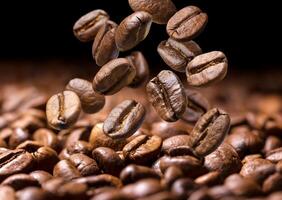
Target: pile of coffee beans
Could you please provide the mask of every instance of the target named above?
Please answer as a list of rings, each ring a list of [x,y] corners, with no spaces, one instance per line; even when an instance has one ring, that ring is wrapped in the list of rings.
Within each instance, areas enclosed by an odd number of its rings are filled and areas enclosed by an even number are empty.
[[[11,98],[1,98],[0,137],[0,199],[39,200],[57,199],[102,200],[134,200],[169,200],[179,199],[200,200],[231,199],[265,199],[274,200],[282,198],[282,160],[282,109],[268,114],[260,110],[234,118],[220,108],[212,108],[206,98],[191,87],[209,86],[221,80],[226,76],[228,66],[226,56],[220,50],[204,53],[196,42],[192,41],[204,28],[207,23],[208,16],[196,6],[188,6],[178,11],[171,0],[129,0],[129,5],[135,12],[126,18],[118,25],[110,19],[109,15],[104,10],[95,10],[81,17],[74,25],[74,34],[82,42],[94,41],[92,51],[94,60],[100,68],[92,82],[78,78],[70,80],[63,91],[54,95],[47,101],[46,97],[36,91],[26,91]],[[178,73],[186,73],[187,79],[186,84],[171,70],[161,71],[149,81],[149,66],[143,54],[139,51],[132,52],[126,58],[118,58],[120,51],[127,51],[136,46],[147,37],[152,23],[167,25],[168,40],[162,41],[156,49],[163,60],[170,68]],[[106,97],[116,94],[126,87],[136,88],[145,87],[147,103],[143,104],[134,99],[126,99],[116,103],[115,107],[105,116],[101,111],[106,103]],[[46,116],[44,111],[46,105]]]

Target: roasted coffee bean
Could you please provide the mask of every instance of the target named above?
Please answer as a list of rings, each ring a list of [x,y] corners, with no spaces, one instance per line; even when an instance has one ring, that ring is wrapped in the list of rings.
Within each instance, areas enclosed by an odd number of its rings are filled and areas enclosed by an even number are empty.
[[[248,162],[252,161],[258,158],[262,158],[262,155],[260,154],[253,154],[245,156],[243,160],[242,159],[242,164],[244,164]]]
[[[153,178],[160,179],[159,175],[152,169],[148,167],[131,164],[132,165],[129,165],[122,170],[120,174],[120,178],[124,184],[127,184],[135,182],[141,179],[149,178]]]
[[[171,38],[168,38],[170,39],[161,42],[158,46],[157,50],[159,54],[165,63],[173,69],[179,72],[185,72],[186,67],[189,62],[196,56],[202,53],[202,51],[198,44],[193,41],[181,42],[175,40]]]
[[[61,177],[66,180],[71,180],[80,177],[80,174],[78,170],[70,161],[66,160],[62,160],[56,164],[53,170],[53,173],[54,177]]]
[[[124,158],[127,160],[137,164],[145,164],[150,161],[154,160],[158,155],[161,149],[162,141],[161,137],[155,136],[140,135],[135,138],[134,139],[124,146],[123,151]]]
[[[31,135],[30,134],[27,130],[21,128],[17,128],[15,129],[14,129],[13,133],[10,137],[9,139],[9,143],[8,143],[10,148],[13,149],[15,148],[23,142],[29,139],[30,139]]]
[[[119,51],[117,48],[115,41],[115,34],[117,26],[117,24],[116,24],[111,21],[107,21],[100,29],[95,38],[92,48],[92,55],[97,65],[101,66],[105,64],[109,61],[118,57],[119,53]]]
[[[74,24],[73,29],[74,34],[77,38],[78,39],[83,42],[87,42],[93,40],[94,40],[95,37],[99,30],[106,21],[108,21],[109,17],[107,13],[105,11],[98,9],[96,10],[94,10],[88,13],[83,16]]]
[[[199,184],[200,185],[204,185],[209,186],[216,185],[220,183],[221,183],[222,179],[221,181],[221,174],[219,172],[215,171],[214,172],[210,172],[201,176],[200,176],[195,179],[195,183]]]
[[[159,24],[166,24],[172,15],[176,12],[176,8],[174,4],[171,0],[163,0],[165,1],[157,0],[130,0],[128,1],[131,8],[135,11],[145,11],[151,14],[153,22]]]
[[[280,173],[276,173],[274,174],[269,176],[264,182],[262,188],[264,193],[268,193],[276,191],[281,191],[282,189],[282,175]]]
[[[54,132],[49,129],[43,128],[39,129],[33,134],[33,139],[38,142],[44,144],[42,145],[47,146],[57,151],[60,149],[60,142],[57,137],[57,136]]]
[[[33,156],[29,153],[23,150],[19,150],[11,150],[0,154],[0,180],[2,180],[7,177],[14,174],[20,173],[24,173],[32,170],[34,166],[34,160]]]
[[[183,115],[180,116],[181,120],[182,120],[189,123],[193,123],[199,120],[199,118],[203,115],[210,109],[210,105],[207,99],[200,93],[194,90],[186,89],[185,90],[186,95],[187,99],[187,102],[186,109]]]
[[[230,120],[229,116],[225,111],[215,108],[214,108],[210,110],[204,115],[199,119],[190,135],[190,142],[189,146],[193,149],[195,154],[198,156],[202,157],[207,155],[214,151],[222,142],[229,130],[230,124]]]
[[[107,95],[113,95],[132,82],[135,76],[136,72],[135,67],[131,66],[128,60],[124,58],[118,58],[110,61],[101,68],[95,76],[93,82],[93,87],[94,91],[100,94]]]
[[[126,57],[130,63],[135,69],[136,70],[136,74],[133,80],[129,85],[129,87],[136,88],[141,86],[145,83],[146,83],[149,77],[149,67],[146,59],[142,53],[143,52],[138,51],[134,51],[136,52],[132,52],[129,56]]]
[[[183,86],[179,78],[172,72],[168,70],[163,70],[154,78],[148,83],[146,88],[149,102],[152,104],[156,111],[162,119],[169,122],[173,122],[178,120],[180,116],[184,113],[186,105],[186,97]]]
[[[162,171],[161,172],[160,163],[162,157],[158,159],[153,163],[152,168],[157,174],[161,177],[164,175]]]
[[[182,171],[179,167],[174,166],[170,166],[172,167],[167,168],[164,174],[162,182],[165,186],[170,187],[171,187],[172,184],[178,179],[184,177],[184,175]]]
[[[186,73],[188,85],[197,87],[198,86],[207,86],[217,82],[221,80],[225,77],[227,73],[228,63],[226,56],[222,52],[218,51],[213,51],[208,53],[207,53],[196,56],[193,60],[189,62],[186,69]]]
[[[39,187],[40,185],[38,181],[31,176],[27,174],[15,174],[5,179],[1,184],[2,185],[6,185],[12,187],[15,191],[20,190],[27,187],[33,187],[31,186]]]
[[[168,155],[171,151],[179,147],[183,146],[187,146],[189,149],[190,136],[188,135],[178,135],[170,137],[163,141],[162,150],[162,152]]]
[[[32,133],[39,128],[41,128],[45,127],[45,123],[43,123],[41,119],[38,119],[38,118],[34,116],[25,115],[15,121],[11,124],[11,128],[17,129],[18,128],[23,129],[31,133]]]
[[[76,167],[79,172],[80,172],[81,176],[88,176],[98,174],[100,170],[98,166],[98,165],[95,160],[81,153],[76,153],[78,154],[74,154],[69,157],[69,161]]]
[[[145,109],[142,104],[139,103],[133,100],[126,100],[116,106],[110,113],[105,121],[104,120],[103,129],[104,133],[105,133],[112,138],[125,138],[131,136],[141,125],[144,120],[145,116]]]
[[[194,6],[188,6],[184,8],[175,13],[168,21],[166,29],[168,34],[173,38],[177,40],[183,40],[188,41],[195,38],[197,36],[202,32],[206,25],[208,21],[208,17],[206,13],[202,12],[198,7]]]
[[[258,184],[254,181],[250,179],[244,178],[237,174],[232,174],[234,175],[231,175],[225,179],[224,184],[231,192],[239,196],[247,196],[249,197],[261,194],[262,193],[259,184]]]
[[[242,165],[241,161],[237,153],[234,148],[230,145],[226,143],[224,143],[218,147],[215,151],[205,157],[204,164],[205,168],[206,168],[210,171],[217,171],[224,177],[230,174],[238,172],[241,169]]]
[[[70,80],[66,87],[66,90],[72,91],[76,93],[78,96],[81,102],[81,106],[83,111],[90,114],[95,113],[102,109],[104,107],[105,103],[105,97],[98,94],[94,92],[91,82],[88,81],[83,79],[76,78],[71,80]]]
[[[66,130],[66,131],[64,134],[61,130],[58,136],[63,144],[62,145],[66,147],[73,145],[78,141],[85,141],[87,142],[90,135],[91,129],[91,127],[78,127],[80,128],[76,128],[73,130]],[[64,139],[65,138],[67,139]]]
[[[155,179],[144,179],[132,184],[130,184],[122,188],[122,193],[129,197],[133,199],[135,199],[148,196],[159,192],[163,190],[159,180]]]
[[[126,51],[131,49],[134,47],[146,38],[150,30],[150,29],[152,22],[152,17],[149,13],[142,11],[138,11],[134,13],[127,17],[121,22],[116,30],[115,37],[115,41],[117,46],[120,51]]]
[[[172,193],[176,196],[176,199],[187,199],[187,197],[191,195],[193,191],[194,191],[199,188],[199,186],[193,182],[193,180],[189,178],[181,178],[177,180],[176,180],[173,184],[171,188]]]
[[[243,165],[239,174],[246,178],[252,179],[257,182],[262,183],[267,177],[275,172],[275,164],[265,159],[260,158],[256,158],[258,159],[251,160],[247,162]]]
[[[41,147],[35,152],[31,154],[33,155],[35,162],[36,160],[36,165],[35,165],[37,169],[39,169],[44,170],[48,172],[52,172],[53,168],[55,165],[59,160],[57,153],[52,149],[48,147]]]
[[[66,147],[67,151],[67,153],[71,155],[77,153],[82,153],[86,155],[91,155],[93,148],[93,147],[90,143],[83,141],[80,140],[75,143],[73,143],[71,144]]]
[[[277,148],[281,147],[282,145],[282,141],[279,137],[271,135],[267,137],[265,141],[264,149],[263,150],[264,152],[268,152]]]
[[[188,177],[193,177],[203,172],[202,166],[202,162],[193,156],[186,155],[184,156],[176,156],[172,157],[168,156],[163,156],[160,160],[160,167],[162,172],[165,172],[169,167],[174,166],[178,167],[184,174],[190,176]]]
[[[276,165],[276,171],[281,173],[282,175],[282,161],[279,161]]]
[[[7,200],[16,200],[16,194],[13,188],[12,188],[8,186],[0,186],[0,199]]]
[[[73,125],[77,120],[80,114],[81,110],[81,104],[79,98],[76,93],[75,93],[71,91],[65,91],[63,92],[55,95],[50,98],[47,103],[46,107],[46,111],[47,119],[49,124],[52,128],[60,130],[61,129],[65,129]]]
[[[132,199],[128,197],[119,190],[111,188],[112,189],[109,189],[98,194],[93,196],[94,197],[90,199],[92,200],[132,200]]]
[[[231,197],[233,195],[231,191],[226,187],[223,185],[218,185],[220,186],[215,186],[209,189],[209,191],[208,191],[210,196],[214,199],[222,199]]]
[[[35,187],[28,187],[24,189],[17,192],[16,195],[18,200],[45,200],[52,199],[52,197],[48,192],[43,190],[43,189]]]
[[[89,139],[90,144],[92,144],[94,149],[98,147],[108,147],[116,151],[121,150],[122,150],[123,146],[127,143],[127,141],[123,139],[114,139],[110,137],[103,132],[103,124],[101,123],[99,123],[95,125],[92,130]]]
[[[272,161],[270,162],[274,162],[276,163],[280,161],[281,159],[282,161],[282,147],[278,148],[277,148],[268,152],[266,155],[266,159]]]
[[[41,170],[38,170],[31,172],[29,175],[39,182],[41,186],[44,182],[45,182],[53,178],[53,176],[49,173],[45,171]]]
[[[109,148],[105,147],[99,147],[95,149],[94,149],[92,153],[93,157],[97,162],[99,167],[103,170],[104,173],[108,173],[109,174],[118,176],[120,172],[124,165],[124,163],[123,161],[115,151]]]

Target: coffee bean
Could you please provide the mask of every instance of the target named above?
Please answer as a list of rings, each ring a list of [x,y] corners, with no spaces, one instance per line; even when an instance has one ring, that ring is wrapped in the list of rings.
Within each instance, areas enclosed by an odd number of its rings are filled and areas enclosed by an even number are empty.
[[[31,154],[23,150],[17,149],[19,150],[10,150],[1,154],[0,155],[0,180],[2,180],[7,177],[14,174],[20,173],[24,173],[29,171],[33,169],[34,163],[34,159]]]
[[[186,97],[183,86],[179,78],[172,72],[168,70],[163,70],[154,78],[148,83],[146,88],[149,102],[152,104],[156,111],[163,120],[170,122],[177,121],[182,114],[184,113],[186,105]]]
[[[218,185],[220,186],[215,186],[209,189],[209,191],[208,191],[210,196],[214,199],[222,199],[232,197],[233,194],[232,193],[228,188],[223,185]]]
[[[5,179],[1,184],[2,185],[6,185],[11,187],[15,190],[17,191],[18,190],[25,189],[23,188],[34,186],[39,187],[40,185],[38,181],[31,176],[26,174],[15,174]]]
[[[243,165],[239,174],[246,178],[252,179],[257,182],[262,183],[267,177],[275,172],[275,164],[265,159],[259,158],[252,160],[247,162]]]
[[[188,6],[184,8],[175,13],[168,21],[166,29],[168,34],[173,38],[177,40],[183,40],[188,41],[195,38],[197,36],[202,32],[206,25],[208,21],[208,17],[206,13],[202,12],[198,7],[194,6]]]
[[[10,137],[9,139],[9,143],[8,143],[10,148],[13,149],[19,145],[23,142],[29,139],[30,139],[30,133],[28,133],[28,131],[24,129],[20,128],[15,128],[17,129],[14,129],[13,133]]]
[[[91,155],[93,148],[93,147],[90,143],[83,141],[80,140],[75,143],[73,143],[69,145],[66,147],[67,151],[67,153],[71,155],[77,153],[82,153],[89,156]]]
[[[282,141],[279,137],[270,135],[270,136],[267,137],[265,143],[263,151],[266,152],[268,152],[272,150],[280,147],[281,145],[282,147]]]
[[[128,1],[131,8],[135,11],[145,11],[151,14],[153,22],[159,24],[166,24],[171,16],[176,12],[176,8],[174,4],[171,0],[164,0],[166,1],[158,0],[144,0],[140,1],[136,0],[130,0]]]
[[[188,144],[189,146],[190,136],[188,135],[178,135],[170,137],[163,141],[162,150],[163,153],[168,154],[174,149],[175,149],[180,146],[185,146],[189,147]]]
[[[88,176],[98,174],[100,170],[99,169],[98,165],[95,160],[81,153],[77,153],[70,156],[69,160],[77,169],[80,172],[81,176]]]
[[[144,120],[145,116],[145,109],[142,104],[139,103],[133,100],[126,100],[116,106],[110,113],[105,121],[104,120],[103,129],[104,133],[115,139],[116,138],[125,138],[131,136],[140,127]]]
[[[53,170],[53,173],[54,177],[61,177],[66,180],[71,180],[80,177],[80,173],[79,172],[76,168],[70,161],[66,160],[60,160],[55,166]]]
[[[100,94],[107,95],[111,95],[116,93],[126,86],[132,82],[135,76],[136,72],[134,68],[130,64],[128,60],[124,58],[118,58],[110,61],[101,68],[95,76],[93,82],[93,87],[94,91]]]
[[[222,142],[225,136],[229,130],[230,123],[230,119],[228,114],[225,111],[214,108],[209,111],[199,119],[190,135],[190,142],[189,146],[193,149],[194,149],[194,153],[198,156],[202,157],[207,155],[214,151]]]
[[[169,167],[165,170],[165,171],[162,182],[165,186],[170,187],[171,187],[172,184],[178,179],[184,177],[184,175],[182,171],[179,167],[173,166]]]
[[[198,44],[193,41],[181,42],[175,40],[171,38],[168,38],[170,39],[161,42],[158,46],[157,50],[159,54],[165,63],[173,69],[179,72],[185,72],[186,67],[189,62],[196,56],[202,53],[202,51]]]
[[[94,149],[98,147],[108,147],[116,151],[121,150],[122,150],[123,146],[127,143],[127,141],[123,139],[114,139],[105,134],[103,130],[103,124],[101,123],[97,123],[93,128],[91,132],[91,134],[89,138],[89,142],[92,144]]]
[[[120,51],[126,51],[131,49],[134,47],[146,38],[150,30],[150,29],[152,22],[152,17],[149,13],[142,11],[138,11],[134,13],[127,17],[121,22],[116,30],[115,37],[115,41],[117,46]]]
[[[245,156],[243,160],[242,159],[242,164],[247,164],[245,163],[250,162],[258,158],[262,158],[262,155],[260,154],[253,154]]]
[[[108,14],[104,11],[99,9],[95,10],[94,10],[88,13],[83,16],[74,24],[73,29],[74,34],[77,38],[78,39],[83,42],[87,42],[93,40],[95,40],[94,39],[100,28],[109,18]]]
[[[218,51],[213,51],[208,53],[207,53],[196,56],[193,60],[189,62],[186,69],[186,73],[188,85],[197,87],[198,86],[207,86],[217,82],[221,80],[225,77],[227,73],[228,63],[226,56],[222,52]]]
[[[276,191],[281,191],[282,189],[282,175],[279,173],[274,173],[276,174],[271,175],[264,181],[263,186],[262,185],[263,191],[264,193],[268,193]]]
[[[282,161],[279,161],[276,165],[276,171],[281,173],[282,175]]]
[[[156,136],[152,136],[140,135],[135,138],[123,147],[123,154],[125,159],[137,164],[144,164],[156,158],[161,150],[162,140],[160,137]]]
[[[24,189],[17,192],[16,195],[18,200],[45,200],[52,199],[52,197],[48,192],[43,190],[43,189],[35,187],[28,187]]]
[[[109,189],[98,194],[93,196],[94,197],[90,199],[92,200],[130,200],[132,199],[128,197],[119,190],[115,189],[111,189],[113,188]]]
[[[210,105],[207,99],[200,93],[194,90],[186,89],[185,90],[186,95],[187,99],[187,102],[186,109],[184,113],[181,117],[181,121],[182,120],[189,123],[193,123],[199,120],[200,117],[204,114],[210,109]]]
[[[118,176],[120,172],[124,165],[124,163],[123,161],[115,151],[109,148],[105,147],[99,147],[95,149],[94,149],[92,153],[93,158],[96,160],[99,166],[103,171],[105,173]]]
[[[100,29],[95,38],[92,48],[92,55],[97,65],[101,66],[105,64],[109,61],[118,57],[119,53],[119,51],[117,48],[115,41],[115,34],[117,26],[117,24],[116,24],[111,21],[107,21]]]
[[[148,167],[131,164],[132,165],[129,165],[122,170],[120,174],[120,178],[124,184],[127,184],[135,182],[141,179],[150,178],[154,178],[158,179],[160,178],[158,174],[152,169]]]
[[[266,159],[272,161],[270,162],[274,162],[276,163],[280,161],[281,159],[282,161],[282,147],[278,148],[277,148],[268,152],[266,155]]]
[[[192,193],[194,191],[199,188],[199,186],[193,182],[193,180],[189,178],[181,178],[177,180],[173,183],[173,184],[171,188],[172,193],[176,196],[176,199],[187,199]]]
[[[215,171],[214,172],[210,172],[201,176],[200,176],[195,179],[195,183],[199,184],[200,185],[206,185],[208,186],[217,185],[222,182],[221,178],[221,174],[219,172]]]
[[[76,122],[80,114],[81,110],[81,104],[78,96],[74,92],[70,91],[65,91],[63,92],[55,95],[50,98],[47,103],[46,108],[46,113],[48,122],[51,127],[58,130],[63,129],[69,128],[71,126]]]
[[[12,188],[8,186],[0,186],[0,199],[7,200],[16,200],[16,194],[13,188]]]
[[[226,143],[223,143],[213,152],[205,157],[204,164],[205,168],[206,168],[210,171],[216,171],[220,172],[222,177],[224,177],[230,174],[238,172],[241,169],[242,165],[241,161],[237,153],[234,148],[230,145]]]
[[[39,169],[44,170],[48,172],[52,172],[53,169],[55,165],[59,160],[57,153],[52,149],[48,147],[40,147],[38,150],[33,153],[32,154],[36,162],[36,168]]]
[[[53,178],[53,176],[49,173],[45,171],[41,170],[38,170],[31,172],[29,175],[39,182],[41,186],[44,182],[45,182]]]
[[[66,87],[66,90],[72,91],[76,93],[78,96],[81,102],[81,106],[83,111],[90,114],[95,113],[102,109],[104,107],[105,103],[105,97],[98,94],[94,92],[91,82],[88,81],[83,79],[76,78],[71,80],[70,80]]]
[[[60,143],[58,139],[56,134],[52,131],[50,129],[42,128],[40,129],[38,129],[33,135],[33,139],[38,142],[44,144],[42,145],[47,146],[57,151],[60,149]]]
[[[145,83],[146,83],[149,77],[149,67],[146,59],[142,53],[143,52],[138,51],[134,51],[136,52],[132,52],[129,56],[126,57],[130,63],[135,69],[136,70],[136,74],[133,80],[129,85],[129,87],[136,88],[141,86]]]

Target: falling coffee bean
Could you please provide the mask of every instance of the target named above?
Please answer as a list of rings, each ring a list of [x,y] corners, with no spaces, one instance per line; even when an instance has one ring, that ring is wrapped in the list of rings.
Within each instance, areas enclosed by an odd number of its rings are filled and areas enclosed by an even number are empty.
[[[196,56],[200,54],[201,54],[202,50],[201,49],[196,42],[192,41],[182,42],[177,41],[171,38],[168,38],[170,39],[161,42],[158,47],[157,50],[164,62],[174,70],[181,72],[185,72],[186,67],[189,62]]]
[[[130,84],[133,80],[136,74],[136,71],[133,66],[131,66],[128,60],[124,58],[118,58],[110,61],[101,68],[95,76],[93,82],[93,87],[94,91],[100,94],[107,95],[112,95],[116,93],[122,89],[124,87]]]
[[[81,17],[74,25],[73,30],[74,34],[80,41],[84,42],[93,41],[100,28],[109,18],[108,14],[104,11],[99,9],[95,10],[94,10]]]
[[[186,105],[186,97],[185,93],[184,88],[179,78],[172,72],[168,70],[163,70],[154,78],[148,83],[146,88],[149,102],[152,104],[156,111],[162,119],[169,122],[173,122],[178,120],[180,116],[184,113]]]
[[[226,57],[223,52],[217,51],[214,51],[207,53],[196,56],[192,61],[188,63],[186,70],[186,73],[188,85],[193,86],[207,86],[217,82],[223,79],[226,75],[228,66],[228,62]]]
[[[188,41],[195,38],[197,36],[202,32],[206,25],[208,21],[208,17],[206,13],[202,12],[198,7],[194,6],[188,6],[184,8],[175,13],[169,20],[166,28],[168,35],[177,40]]]
[[[131,136],[141,125],[144,119],[145,115],[145,109],[142,104],[139,103],[133,100],[125,100],[114,108],[110,113],[106,120],[104,122],[103,127],[104,133],[108,135],[113,138],[125,138]]]
[[[70,80],[66,87],[66,90],[72,91],[76,93],[78,95],[81,102],[81,106],[83,111],[90,114],[95,113],[102,109],[104,107],[105,103],[105,97],[94,92],[91,82],[88,81],[83,79],[77,78],[73,78],[75,79]]]
[[[116,31],[115,36],[115,41],[117,46],[120,51],[126,51],[131,49],[134,47],[146,38],[150,30],[150,29],[152,23],[152,19],[150,14],[146,12],[142,11],[137,11],[124,19],[119,25]]]
[[[81,105],[80,100],[77,94],[71,91],[65,91],[63,92],[55,95],[50,98],[47,103],[46,107],[46,111],[47,119],[49,124],[52,128],[60,130],[61,129],[65,129],[73,125],[77,120],[80,114],[81,110]]]

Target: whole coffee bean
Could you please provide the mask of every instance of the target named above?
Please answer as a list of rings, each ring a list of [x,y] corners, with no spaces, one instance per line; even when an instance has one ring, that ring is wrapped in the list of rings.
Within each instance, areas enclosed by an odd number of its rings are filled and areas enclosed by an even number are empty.
[[[153,178],[160,179],[159,175],[152,169],[148,167],[131,164],[132,165],[129,165],[122,170],[120,174],[120,178],[124,184],[127,184],[135,182],[141,179],[149,178]]]
[[[208,21],[208,17],[206,13],[202,12],[198,7],[194,6],[188,6],[184,8],[175,13],[169,20],[166,28],[168,35],[177,40],[183,40],[188,41],[195,38],[197,36],[202,32],[206,25]]]
[[[143,197],[149,196],[149,195],[157,193],[163,190],[159,180],[155,179],[144,179],[132,184],[130,184],[122,188],[122,193],[129,197],[133,199],[137,199]]]
[[[132,199],[128,197],[119,190],[117,189],[115,189],[111,188],[113,189],[109,189],[98,194],[93,196],[91,199],[92,200],[130,200]]]
[[[214,51],[207,53],[196,56],[193,60],[189,62],[186,69],[186,73],[188,85],[193,86],[207,86],[217,82],[221,80],[225,77],[227,73],[228,63],[226,56],[222,52],[218,51]]]
[[[97,93],[105,95],[111,95],[116,93],[126,86],[132,82],[135,76],[136,72],[134,67],[130,65],[129,61],[127,59],[123,58],[118,58],[110,61],[101,68],[95,76],[93,82],[93,88]]]
[[[245,156],[243,160],[242,159],[242,164],[247,164],[245,163],[250,162],[258,158],[262,158],[262,155],[260,154],[253,154]]]
[[[40,184],[41,185],[45,182],[53,178],[53,176],[49,173],[45,171],[41,170],[38,170],[31,172],[29,175],[38,181]]]
[[[39,187],[40,185],[38,181],[31,176],[27,174],[15,174],[5,179],[1,184],[2,185],[6,185],[12,187],[15,191],[20,190],[24,188],[34,186]]]
[[[45,200],[52,199],[52,197],[48,192],[43,190],[43,189],[35,187],[28,187],[24,189],[17,192],[16,195],[18,200]]]
[[[88,13],[83,16],[74,24],[73,29],[74,34],[77,38],[78,39],[83,42],[87,42],[93,40],[95,40],[94,39],[100,28],[109,18],[108,14],[104,11],[99,9],[95,10],[94,10]]]
[[[201,166],[202,164],[202,162],[193,156],[186,155],[184,156],[173,156],[175,157],[163,156],[160,160],[160,167],[162,172],[165,172],[169,167],[174,166],[178,167],[184,174],[189,175],[189,177],[193,177],[196,175],[200,174],[203,170]]]
[[[42,145],[47,146],[57,151],[61,148],[60,147],[59,141],[56,134],[52,131],[50,129],[42,128],[34,132],[33,137],[34,140],[38,142],[44,144]]]
[[[162,157],[158,159],[153,163],[152,168],[157,174],[161,177],[164,175],[162,171],[161,172],[160,163]]]
[[[107,21],[100,29],[95,38],[92,48],[92,55],[97,65],[101,66],[105,64],[109,61],[118,57],[119,53],[119,51],[117,48],[115,41],[115,34],[117,26],[117,24],[116,24],[111,21]]]
[[[256,158],[258,159],[251,160],[245,163],[242,167],[240,173],[243,177],[252,179],[257,182],[262,183],[267,177],[275,172],[275,164],[265,159],[260,158]]]
[[[209,189],[209,195],[214,199],[222,199],[231,197],[233,195],[231,191],[226,187],[223,185],[218,185],[220,186],[215,186]]]
[[[187,102],[186,109],[184,113],[181,117],[181,121],[182,120],[189,123],[193,123],[199,120],[200,117],[204,114],[210,109],[210,105],[207,99],[200,93],[194,90],[186,89],[185,90],[186,95],[187,99]]]
[[[53,176],[56,177],[61,177],[66,180],[71,180],[80,177],[80,173],[79,172],[76,168],[70,161],[66,160],[60,160],[55,166],[53,170]]]
[[[73,143],[69,145],[66,147],[67,151],[67,153],[71,155],[77,153],[82,153],[86,155],[89,155],[90,156],[92,152],[93,148],[93,147],[90,143],[83,141],[80,140],[75,143]]]
[[[149,67],[146,59],[142,53],[143,52],[138,51],[134,51],[136,52],[132,52],[129,56],[126,57],[130,63],[135,69],[136,70],[136,74],[133,80],[129,85],[129,87],[134,88],[140,87],[141,86],[145,83],[146,83],[149,77]]]
[[[165,1],[159,0],[128,0],[130,7],[135,11],[145,11],[151,14],[153,22],[159,24],[166,24],[171,16],[176,12],[176,8],[174,4],[171,0],[163,0]]]
[[[272,161],[270,162],[274,162],[276,163],[280,161],[281,159],[282,161],[282,147],[278,148],[277,148],[268,152],[266,155],[266,159]]]
[[[215,151],[205,157],[204,164],[205,168],[206,168],[210,171],[217,171],[224,177],[230,174],[238,172],[241,169],[242,165],[241,161],[237,153],[234,148],[230,145],[226,143],[224,143],[218,147]]]
[[[116,106],[110,113],[105,121],[104,120],[103,129],[104,133],[115,139],[116,138],[125,138],[131,136],[141,125],[144,120],[145,116],[145,109],[142,104],[139,103],[133,100],[126,100]]]
[[[120,51],[126,51],[131,49],[134,47],[146,38],[149,32],[152,22],[152,17],[149,13],[142,11],[137,11],[127,17],[121,22],[116,30],[115,37],[115,41],[117,46]]]
[[[274,149],[278,148],[282,146],[282,141],[279,137],[271,135],[267,137],[265,143],[263,151],[266,152],[268,152]]]
[[[66,86],[66,90],[72,91],[76,93],[78,96],[81,102],[81,106],[83,111],[90,114],[95,113],[102,109],[104,107],[105,103],[105,97],[98,94],[94,92],[91,82],[88,81],[83,79],[77,78],[73,78],[75,79],[70,80],[68,84]]]
[[[20,128],[16,128],[16,130],[15,128],[12,135],[11,135],[9,139],[9,143],[8,143],[10,148],[13,149],[15,148],[22,143],[27,140],[30,139],[31,136],[29,132],[25,129]]]
[[[281,191],[282,189],[282,175],[279,173],[274,173],[276,174],[271,175],[264,181],[263,186],[262,185],[263,191],[264,193],[268,193],[276,191]]]
[[[66,131],[64,134],[61,130],[58,136],[63,144],[62,145],[66,147],[73,145],[75,145],[73,144],[78,142],[76,141],[83,141],[87,142],[90,135],[91,129],[91,127],[81,127],[71,130],[66,130]]]
[[[152,104],[156,111],[163,120],[170,122],[177,121],[182,114],[184,113],[186,105],[186,97],[183,86],[179,78],[172,72],[168,70],[163,70],[154,78],[147,84],[146,88],[149,102]]]
[[[108,147],[116,151],[121,150],[122,150],[123,146],[127,143],[127,141],[123,139],[114,139],[105,134],[103,130],[103,123],[99,123],[95,125],[92,130],[89,139],[90,144],[92,144],[94,149],[98,147]]]
[[[191,195],[193,191],[194,191],[199,188],[199,186],[193,182],[193,180],[189,178],[181,178],[177,180],[176,180],[173,184],[171,188],[172,193],[176,196],[176,199],[187,199],[187,197]]]
[[[173,69],[179,72],[185,72],[186,67],[189,62],[196,56],[202,53],[201,49],[196,42],[192,41],[182,42],[177,41],[171,38],[168,38],[170,39],[161,42],[158,46],[157,50],[159,54],[165,63]]]
[[[247,196],[249,197],[261,194],[262,193],[259,184],[258,184],[254,181],[253,180],[241,177],[239,174],[233,174],[226,178],[224,182],[225,187],[227,187],[230,191],[236,195],[241,196]]]
[[[47,119],[49,124],[52,128],[60,130],[61,129],[65,129],[73,125],[77,120],[80,114],[81,110],[81,104],[79,98],[76,93],[75,93],[71,91],[65,91],[63,92],[55,95],[50,98],[47,103],[46,108],[46,113]]]
[[[137,164],[145,164],[150,161],[154,160],[158,155],[161,149],[162,141],[161,137],[155,136],[140,135],[135,138],[134,139],[124,146],[123,151],[124,158],[127,160]]]
[[[188,135],[178,135],[170,137],[163,141],[162,150],[163,153],[168,154],[172,151],[171,150],[175,149],[180,146],[185,146],[189,147],[188,144],[189,146],[190,136]]]
[[[214,172],[210,172],[201,176],[200,176],[195,179],[195,183],[199,184],[200,185],[206,185],[208,186],[217,185],[222,182],[221,178],[221,174],[219,172],[215,171]]]
[[[124,165],[124,163],[123,161],[115,151],[109,148],[105,147],[99,147],[95,149],[94,149],[92,153],[93,157],[97,162],[99,167],[103,170],[104,173],[108,173],[109,174],[118,176],[120,172]]]
[[[98,174],[100,170],[95,160],[81,153],[77,153],[70,156],[69,161],[77,168],[81,175],[82,176],[88,176]]]
[[[222,142],[226,134],[228,133],[230,125],[230,118],[228,114],[224,111],[216,108],[214,108],[210,110],[204,115],[199,119],[190,135],[190,142],[189,146],[193,149],[194,149],[194,153],[198,156],[203,157],[209,154],[215,150]]]
[[[0,199],[7,200],[16,200],[16,194],[13,188],[12,188],[8,186],[0,186]]]
[[[182,171],[179,167],[174,166],[170,166],[172,167],[167,168],[164,174],[162,182],[165,186],[170,187],[171,187],[172,184],[178,179],[184,177],[184,175]]]
[[[7,177],[14,174],[20,173],[24,173],[29,171],[33,169],[34,165],[34,160],[33,156],[29,153],[23,150],[17,149],[19,150],[11,150],[0,154],[0,180],[2,180]]]

